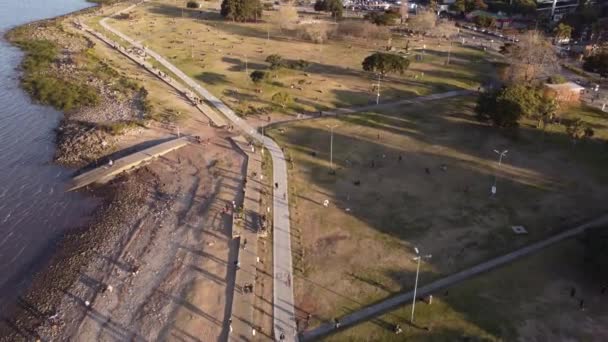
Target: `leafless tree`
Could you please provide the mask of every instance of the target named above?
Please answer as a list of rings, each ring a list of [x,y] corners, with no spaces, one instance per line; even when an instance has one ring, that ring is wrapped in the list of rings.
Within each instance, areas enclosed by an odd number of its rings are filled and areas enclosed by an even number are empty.
[[[430,32],[436,26],[437,18],[436,14],[431,11],[421,11],[416,15],[409,18],[407,22],[410,29],[414,31],[423,33]]]
[[[520,42],[512,46],[506,51],[506,55],[510,64],[507,73],[509,80],[513,82],[518,81],[530,82],[544,75],[551,75],[559,71],[558,59],[550,42],[540,33],[536,31],[531,31],[521,36]]]

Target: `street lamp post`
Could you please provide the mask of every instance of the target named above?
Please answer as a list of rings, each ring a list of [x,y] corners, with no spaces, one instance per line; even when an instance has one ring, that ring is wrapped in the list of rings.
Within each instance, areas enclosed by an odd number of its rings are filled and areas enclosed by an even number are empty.
[[[414,247],[417,256],[412,259],[416,261],[417,261],[417,266],[414,291],[412,306],[411,319],[411,323],[415,322],[414,321],[415,304],[416,302],[418,280],[419,276],[419,271],[422,258],[423,259],[429,259],[433,256],[431,255],[420,255],[417,247]]]
[[[332,173],[334,172],[333,163],[333,132],[334,128],[338,127],[337,123],[336,125],[326,125],[326,127],[330,128],[330,170],[331,168],[330,173]]]
[[[498,167],[500,167],[501,166],[503,157],[506,157],[506,155],[508,152],[508,150],[503,150],[502,152],[496,149],[493,151],[499,155],[498,163]],[[494,183],[491,190],[491,194],[495,196],[496,190],[497,176],[495,172],[495,176]]]
[[[381,77],[381,73],[378,73],[378,78],[376,100],[376,105],[380,104],[379,103],[380,95],[380,85]]]

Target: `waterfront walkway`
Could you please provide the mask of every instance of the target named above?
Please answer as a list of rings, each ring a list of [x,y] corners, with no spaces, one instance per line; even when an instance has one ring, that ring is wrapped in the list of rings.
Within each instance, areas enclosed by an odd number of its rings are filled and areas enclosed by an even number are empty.
[[[253,323],[255,292],[253,288],[246,289],[247,285],[256,286],[256,277],[258,258],[258,240],[261,194],[264,184],[258,179],[262,169],[262,157],[259,152],[253,149],[244,137],[239,136],[232,139],[234,144],[246,155],[247,161],[242,208],[237,208],[233,221],[233,238],[238,240],[238,266],[236,270],[235,283],[231,313],[232,321],[231,340],[242,341],[249,341],[252,337],[252,330],[257,328]]]
[[[138,49],[142,49],[147,55],[153,58],[187,85],[192,88],[195,92],[218,110],[239,129],[264,146],[268,151],[272,159],[274,188],[273,195],[273,268],[274,283],[273,288],[273,304],[274,336],[277,341],[281,335],[285,336],[284,341],[298,341],[294,305],[294,298],[292,282],[293,276],[289,206],[287,167],[285,157],[281,149],[275,141],[258,133],[254,128],[235,114],[230,108],[187,75],[159,54],[143,46],[128,36],[110,26],[106,22],[108,18],[104,18],[100,22],[103,28],[116,35]],[[116,15],[129,11],[139,4],[134,4],[114,14]]]
[[[139,167],[144,163],[152,159],[163,155],[187,145],[190,142],[185,138],[178,138],[134,153],[116,160],[109,164],[104,165],[87,172],[81,174],[73,178],[68,191],[72,191],[94,183],[105,183],[121,173]]]

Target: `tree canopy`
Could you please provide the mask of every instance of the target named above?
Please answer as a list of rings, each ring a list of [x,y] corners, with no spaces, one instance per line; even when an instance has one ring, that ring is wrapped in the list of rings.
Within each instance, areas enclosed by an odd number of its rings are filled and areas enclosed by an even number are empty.
[[[531,82],[543,74],[552,74],[558,70],[559,66],[559,62],[554,49],[550,42],[541,34],[535,31],[530,31],[522,35],[519,43],[506,45],[501,51],[506,55],[509,62],[508,74],[510,81],[515,82],[521,81],[526,82]]]
[[[262,16],[262,6],[260,0],[223,0],[221,5],[221,9],[220,11],[221,15],[227,19],[238,22],[255,21]]]
[[[341,0],[317,0],[314,5],[314,11],[319,11],[330,12],[333,18],[341,18],[343,13],[343,5]]]
[[[554,33],[556,38],[559,40],[566,39],[570,39],[572,34],[572,27],[568,25],[563,23],[559,23],[554,29]]]
[[[408,59],[401,56],[395,54],[389,53],[377,52],[365,58],[362,63],[363,70],[373,72],[379,73],[384,76],[388,73],[398,73],[403,74],[409,66],[410,62]]]
[[[590,56],[586,58],[584,63],[583,68],[588,71],[598,73],[603,77],[608,77],[608,51],[602,53]]]
[[[381,13],[377,12],[371,12],[366,15],[366,19],[369,19],[373,23],[380,26],[387,26],[396,24],[396,20],[400,18],[400,14],[396,12],[390,11]]]
[[[485,121],[491,121],[495,126],[507,128],[517,127],[519,119],[523,117],[554,116],[556,108],[543,105],[551,100],[544,98],[540,89],[535,87],[521,84],[515,84],[496,91],[483,93],[479,96],[475,110],[479,119]]]

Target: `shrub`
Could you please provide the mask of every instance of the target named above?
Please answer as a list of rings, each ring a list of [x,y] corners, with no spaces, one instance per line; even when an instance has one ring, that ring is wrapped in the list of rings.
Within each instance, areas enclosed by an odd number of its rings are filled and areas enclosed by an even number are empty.
[[[314,5],[314,11],[319,11],[330,12],[333,18],[341,18],[343,13],[343,5],[341,0],[317,0]]]
[[[281,56],[277,54],[273,54],[266,57],[265,61],[270,64],[270,69],[275,70],[280,68],[284,66],[284,64],[283,60]]]
[[[223,0],[221,6],[220,12],[223,17],[230,20],[240,22],[250,21],[254,21],[262,17],[262,5],[259,0]]]
[[[376,25],[383,26],[395,25],[396,20],[400,18],[400,16],[398,13],[391,11],[386,11],[388,12],[381,13],[375,12],[371,12],[366,15],[366,18]]]
[[[291,95],[285,92],[277,92],[279,93],[275,93],[272,97],[272,101],[277,104],[283,108],[286,108],[288,104],[290,104],[292,101]]]
[[[476,17],[475,17],[474,21],[478,26],[486,28],[493,27],[496,25],[496,21],[494,17],[489,16],[485,15],[480,15]]]
[[[359,38],[370,39],[376,39],[383,40],[387,39],[390,35],[389,30],[385,27],[380,27],[369,22],[353,21],[343,21],[338,24],[337,31],[338,35],[343,36],[347,36]]]
[[[564,76],[560,75],[553,75],[548,78],[548,83],[553,84],[562,84],[567,82],[567,80]]]
[[[362,64],[363,70],[367,71],[381,73],[379,74],[385,75],[388,73],[398,73],[403,74],[409,66],[410,62],[409,60],[401,56],[395,54],[389,53],[385,53],[377,52],[371,55],[370,55],[363,60]]]
[[[186,6],[188,7],[186,8],[200,8],[201,6],[199,2],[195,1],[188,1]]]
[[[251,72],[250,77],[253,82],[257,84],[267,79],[268,76],[266,72],[258,70],[254,70],[256,71]]]
[[[298,37],[302,39],[311,41],[315,43],[322,43],[326,41],[332,34],[334,29],[334,25],[330,25],[327,23],[318,23],[314,24],[300,25],[297,32]]]
[[[94,106],[100,101],[96,90],[90,86],[84,85],[78,85],[67,82],[63,80],[39,74],[35,74],[25,78],[23,84],[25,89],[43,104],[48,104],[63,111],[67,111],[84,106]]]
[[[299,70],[303,70],[309,67],[310,66],[310,62],[300,59],[300,60],[292,62],[289,62],[287,66],[291,69]]]

